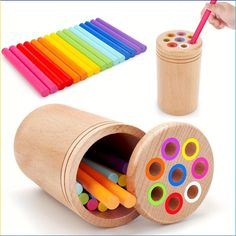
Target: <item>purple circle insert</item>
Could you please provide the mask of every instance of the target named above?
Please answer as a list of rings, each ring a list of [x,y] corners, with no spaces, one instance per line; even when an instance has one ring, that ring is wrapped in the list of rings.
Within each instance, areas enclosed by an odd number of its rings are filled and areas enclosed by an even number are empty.
[[[173,138],[169,138],[164,141],[162,145],[161,151],[163,158],[169,161],[175,159],[177,156],[180,150],[180,146],[179,141],[175,138],[171,137]],[[165,150],[166,148],[166,146],[170,143],[174,143],[176,148],[175,153],[171,156],[167,155]]]
[[[196,179],[201,179],[205,177],[208,172],[209,166],[208,162],[205,158],[201,157],[199,158],[197,158],[194,162],[191,169],[193,177]],[[195,168],[198,163],[203,163],[205,165],[205,169],[201,175],[200,175],[195,172]]]

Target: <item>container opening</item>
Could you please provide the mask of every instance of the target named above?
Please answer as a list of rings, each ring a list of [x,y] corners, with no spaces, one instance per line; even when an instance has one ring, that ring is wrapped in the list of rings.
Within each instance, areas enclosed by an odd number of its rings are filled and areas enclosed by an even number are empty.
[[[92,145],[88,150],[81,161],[78,170],[77,179],[77,183],[81,184],[83,189],[81,193],[77,192],[79,201],[81,195],[88,195],[81,201],[84,206],[90,213],[103,218],[112,219],[118,218],[129,214],[134,210],[134,206],[136,202],[136,198],[126,190],[126,176],[129,160],[132,153],[139,140],[140,139],[130,134],[122,133],[116,133],[104,137]],[[114,190],[114,186],[118,191]]]

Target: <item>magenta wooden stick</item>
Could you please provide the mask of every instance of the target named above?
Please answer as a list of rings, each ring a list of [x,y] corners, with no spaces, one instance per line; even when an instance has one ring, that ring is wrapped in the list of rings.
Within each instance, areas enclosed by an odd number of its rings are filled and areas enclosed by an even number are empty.
[[[44,97],[50,94],[50,92],[48,88],[29,70],[11,51],[9,49],[5,48],[2,51],[2,53],[14,66],[26,79],[40,94],[40,95]]]
[[[193,36],[190,42],[191,44],[195,44],[197,41],[206,23],[208,19],[211,14],[211,11],[207,9],[203,15],[203,16],[194,34],[193,35]],[[210,4],[216,4],[217,0],[211,0]]]

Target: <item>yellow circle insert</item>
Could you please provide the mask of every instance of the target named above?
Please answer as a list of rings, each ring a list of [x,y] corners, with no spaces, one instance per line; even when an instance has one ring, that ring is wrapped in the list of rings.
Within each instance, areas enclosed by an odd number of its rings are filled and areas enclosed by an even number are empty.
[[[190,138],[186,140],[182,147],[182,155],[184,158],[185,159],[189,161],[193,160],[197,157],[199,153],[200,147],[198,140],[194,138]]]

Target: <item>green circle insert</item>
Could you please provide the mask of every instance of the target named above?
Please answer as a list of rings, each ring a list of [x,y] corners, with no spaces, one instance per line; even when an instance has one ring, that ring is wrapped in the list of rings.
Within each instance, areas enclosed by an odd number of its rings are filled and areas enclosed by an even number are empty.
[[[153,185],[149,188],[148,193],[148,200],[150,204],[154,206],[158,206],[162,204],[164,201],[167,195],[167,191],[165,185],[161,183],[157,183]]]

